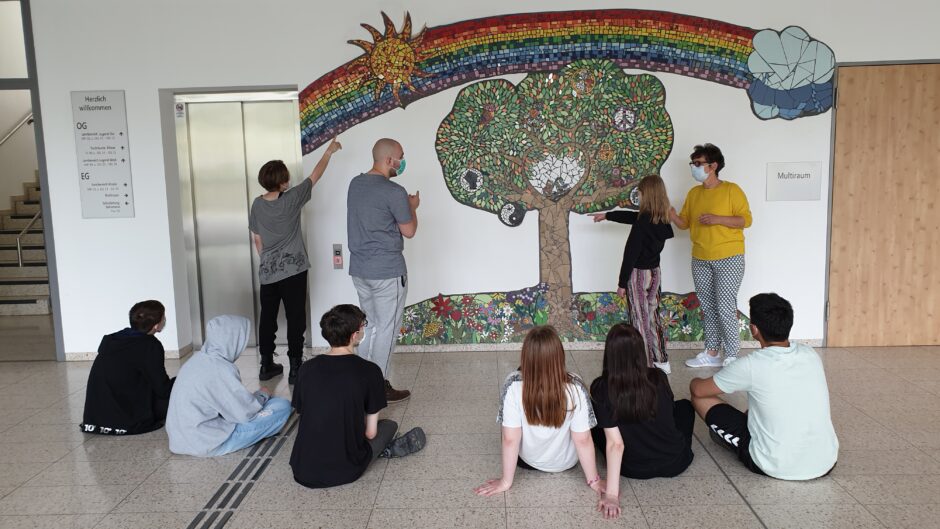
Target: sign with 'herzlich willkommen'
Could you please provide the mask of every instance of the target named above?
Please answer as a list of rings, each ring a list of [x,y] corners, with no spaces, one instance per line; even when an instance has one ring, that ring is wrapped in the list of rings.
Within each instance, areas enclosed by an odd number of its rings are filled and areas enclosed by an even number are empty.
[[[81,91],[71,92],[71,97],[77,160],[77,178],[79,183],[83,218],[133,218],[135,214],[132,183],[124,90],[112,91]]]

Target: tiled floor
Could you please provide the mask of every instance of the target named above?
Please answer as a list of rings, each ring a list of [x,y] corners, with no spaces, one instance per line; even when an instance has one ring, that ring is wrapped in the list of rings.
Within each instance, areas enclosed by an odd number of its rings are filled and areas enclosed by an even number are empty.
[[[31,315],[29,316],[0,316],[0,362],[15,361],[55,360],[56,356],[53,332],[53,323],[51,315]]]
[[[327,490],[308,490],[292,482],[288,461],[294,433],[283,434],[254,450],[208,460],[173,455],[168,451],[165,432],[118,439],[85,435],[78,430],[89,363],[19,362],[0,365],[0,528],[288,528],[559,527],[718,528],[755,527],[876,527],[921,528],[940,527],[940,348],[822,349],[830,385],[833,416],[842,446],[839,463],[832,476],[806,483],[790,483],[751,475],[709,439],[701,421],[696,422],[695,462],[681,477],[643,481],[622,479],[624,513],[616,522],[605,522],[593,511],[594,497],[584,485],[579,467],[556,476],[518,469],[515,485],[506,494],[491,498],[476,497],[470,489],[500,472],[500,440],[495,417],[500,381],[518,362],[518,353],[409,353],[394,356],[393,384],[413,390],[411,401],[390,406],[382,415],[400,421],[403,429],[421,424],[429,435],[425,451],[401,460],[379,460],[358,483]],[[601,352],[572,351],[568,356],[569,368],[589,380],[600,373]],[[689,351],[673,351],[672,384],[677,397],[686,397],[691,376],[712,371],[693,371],[681,366]],[[239,361],[246,385],[257,388],[256,357],[245,355]],[[287,397],[286,379],[279,378],[271,388]],[[179,361],[168,361],[171,375],[178,370]]]

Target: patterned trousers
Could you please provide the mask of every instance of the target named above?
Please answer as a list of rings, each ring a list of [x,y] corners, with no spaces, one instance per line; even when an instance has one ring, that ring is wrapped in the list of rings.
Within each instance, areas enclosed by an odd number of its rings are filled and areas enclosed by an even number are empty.
[[[693,258],[691,266],[694,284],[701,305],[706,349],[718,351],[719,345],[723,346],[726,357],[737,357],[740,347],[740,339],[737,314],[737,297],[745,269],[744,255],[742,254],[718,260],[702,260]]]
[[[653,362],[663,363],[668,361],[665,330],[659,312],[661,293],[661,276],[660,267],[650,270],[633,269],[630,276],[625,290],[629,309],[631,323],[642,335],[646,344],[649,367],[653,367]]]

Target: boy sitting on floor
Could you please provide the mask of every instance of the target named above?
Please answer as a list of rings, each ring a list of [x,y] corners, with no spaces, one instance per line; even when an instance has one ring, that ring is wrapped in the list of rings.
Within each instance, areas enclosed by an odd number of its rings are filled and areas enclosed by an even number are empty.
[[[146,433],[161,428],[166,418],[171,390],[175,379],[169,378],[164,366],[164,347],[154,335],[162,330],[165,324],[165,308],[159,301],[149,300],[134,304],[129,313],[130,327],[103,337],[87,381],[86,398],[81,428],[83,432],[111,435],[128,435]]]
[[[839,443],[831,421],[828,388],[821,359],[812,347],[788,341],[793,321],[793,311],[790,303],[776,294],[757,294],[750,299],[750,331],[762,348],[729,365],[710,378],[694,378],[690,385],[693,407],[706,423],[714,440],[736,453],[739,460],[752,472],[786,480],[809,480],[828,474],[837,462]],[[745,391],[748,396],[748,412],[742,412],[721,400],[718,394]]]
[[[181,367],[171,398],[167,418],[167,432],[171,452],[202,457],[221,456],[250,446],[279,432],[291,415],[291,404],[286,398],[272,397],[269,390],[261,388],[253,393],[244,387],[236,361],[247,345],[250,333],[250,321],[243,317],[223,314],[212,319],[206,324],[206,338],[201,350],[197,352]]]
[[[387,406],[385,381],[379,366],[356,355],[355,348],[362,339],[367,322],[365,314],[356,306],[347,304],[334,307],[321,318],[320,324],[322,335],[330,345],[330,350],[303,363],[293,393],[293,406],[300,416],[297,436],[290,459],[295,482],[310,488],[325,488],[355,482],[378,457],[401,457],[421,450],[427,441],[423,430],[418,427],[393,440],[398,427],[396,422],[386,419],[378,420],[378,412]]]

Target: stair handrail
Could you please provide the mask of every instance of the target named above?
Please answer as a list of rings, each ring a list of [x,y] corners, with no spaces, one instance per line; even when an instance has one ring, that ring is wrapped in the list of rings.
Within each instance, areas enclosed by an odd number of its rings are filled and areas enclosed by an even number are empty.
[[[33,114],[34,113],[30,112],[20,120],[0,141],[0,147],[22,127],[27,124],[32,124],[33,120]]]
[[[42,212],[38,211],[16,237],[16,244],[18,263],[18,267],[23,267],[24,263],[23,264],[22,244],[21,239],[25,236],[28,231],[33,225],[40,217]]]

